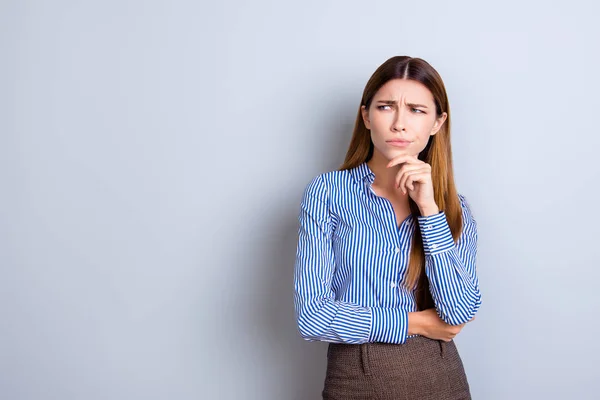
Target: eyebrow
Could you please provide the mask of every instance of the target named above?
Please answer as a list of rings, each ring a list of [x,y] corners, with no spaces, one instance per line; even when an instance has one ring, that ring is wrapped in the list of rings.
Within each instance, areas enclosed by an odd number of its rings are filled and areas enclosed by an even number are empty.
[[[393,105],[397,103],[397,101],[391,100],[380,100],[376,102],[390,105]],[[428,108],[426,105],[413,103],[406,103],[407,106],[411,107],[415,107]]]

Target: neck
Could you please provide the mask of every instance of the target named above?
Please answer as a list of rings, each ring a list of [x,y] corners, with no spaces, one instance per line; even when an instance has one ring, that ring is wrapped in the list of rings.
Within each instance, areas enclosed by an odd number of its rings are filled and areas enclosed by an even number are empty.
[[[389,168],[385,166],[390,162],[381,153],[374,151],[371,159],[366,163],[375,175],[375,179],[373,185],[387,192],[402,195],[401,190],[396,188],[395,184],[395,180],[401,165],[397,165]]]

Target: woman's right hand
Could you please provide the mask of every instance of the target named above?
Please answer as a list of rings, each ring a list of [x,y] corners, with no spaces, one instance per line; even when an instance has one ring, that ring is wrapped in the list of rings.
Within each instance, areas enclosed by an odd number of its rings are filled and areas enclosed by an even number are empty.
[[[465,323],[458,325],[450,325],[443,321],[439,316],[435,308],[430,308],[420,312],[421,314],[420,335],[433,339],[448,342],[452,340],[462,329],[467,324]],[[474,316],[469,322],[475,320]]]

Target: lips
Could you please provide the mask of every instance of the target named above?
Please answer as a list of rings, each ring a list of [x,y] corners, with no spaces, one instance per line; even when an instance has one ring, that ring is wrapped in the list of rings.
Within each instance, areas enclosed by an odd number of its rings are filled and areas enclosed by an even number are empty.
[[[402,140],[390,140],[392,141],[387,141],[391,146],[398,147],[407,147],[411,143],[410,141]]]

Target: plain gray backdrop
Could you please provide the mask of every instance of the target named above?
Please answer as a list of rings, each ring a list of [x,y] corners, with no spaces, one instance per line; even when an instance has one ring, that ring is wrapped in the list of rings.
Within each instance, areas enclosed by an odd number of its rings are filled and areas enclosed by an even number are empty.
[[[596,209],[600,184],[598,118],[600,79],[598,4],[591,1],[546,2],[270,1],[1,1],[0,7],[0,398],[8,400],[253,399],[319,399],[326,367],[326,344],[303,342],[296,330],[291,292],[299,203],[304,187],[314,175],[337,168],[343,161],[365,83],[379,65],[394,54],[421,57],[433,65],[444,79],[450,98],[456,181],[460,192],[468,197],[479,226],[478,268],[483,304],[475,320],[456,338],[475,400],[596,399],[600,397],[598,305],[600,219]]]

